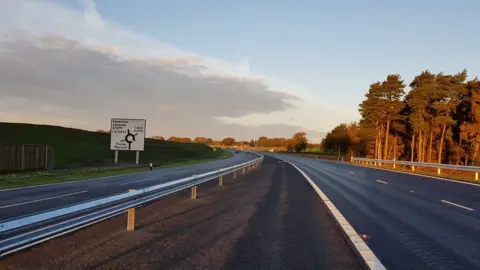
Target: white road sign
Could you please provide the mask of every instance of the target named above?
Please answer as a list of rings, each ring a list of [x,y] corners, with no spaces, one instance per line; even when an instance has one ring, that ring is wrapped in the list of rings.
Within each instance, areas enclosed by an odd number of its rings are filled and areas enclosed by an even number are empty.
[[[146,119],[128,119],[112,118],[111,121],[111,141],[110,150],[136,151],[143,151],[144,147],[146,124]]]

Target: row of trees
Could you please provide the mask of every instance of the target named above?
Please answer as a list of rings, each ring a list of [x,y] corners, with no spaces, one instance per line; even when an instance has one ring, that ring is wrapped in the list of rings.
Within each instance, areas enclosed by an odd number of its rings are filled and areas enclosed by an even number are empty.
[[[193,139],[193,140],[187,137],[171,137],[167,139],[167,141],[176,142],[189,143],[193,142],[198,143],[202,143],[210,145],[238,146],[263,147],[277,147],[286,149],[287,151],[294,152],[294,151],[299,152],[305,150],[308,145],[308,141],[305,132],[296,132],[292,138],[268,138],[264,136],[260,137],[256,140],[246,141],[238,141],[233,138],[229,137],[225,138],[220,141],[215,141],[210,138],[201,137],[197,137]],[[153,136],[149,139],[161,140],[165,140],[165,138],[158,136]]]
[[[359,123],[341,124],[328,133],[323,142],[323,147],[328,150],[341,148],[342,152],[354,155],[361,155],[381,159],[401,159],[424,162],[429,162],[465,164],[479,164],[480,146],[480,82],[477,78],[467,81],[467,70],[454,74],[446,74],[442,73],[434,74],[427,70],[416,76],[409,85],[410,91],[405,94],[405,83],[398,74],[388,75],[384,81],[371,84],[365,99],[360,105],[359,110],[362,117]]]
[[[220,141],[215,141],[210,138],[202,137],[196,137],[192,140],[191,138],[187,137],[177,137],[173,136],[168,138],[167,141],[173,142],[186,143],[201,143],[209,145],[239,146],[260,147],[274,147],[283,148],[290,152],[300,152],[304,150],[309,146],[307,137],[305,132],[296,132],[292,138],[268,138],[264,136],[259,137],[257,140],[245,141],[237,141],[231,137],[227,137]],[[148,139],[165,141],[165,138],[161,136],[153,136]],[[101,130],[97,130],[96,132],[105,133],[110,133],[110,131]]]

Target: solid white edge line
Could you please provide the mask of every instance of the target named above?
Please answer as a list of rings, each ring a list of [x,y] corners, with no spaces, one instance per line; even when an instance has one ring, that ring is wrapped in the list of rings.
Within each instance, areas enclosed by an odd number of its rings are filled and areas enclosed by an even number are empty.
[[[49,200],[59,198],[73,195],[83,193],[88,192],[88,190],[82,190],[84,191],[75,192],[61,195],[50,197],[40,199],[29,201],[13,204],[10,205],[0,206],[0,209],[8,208],[16,206],[28,204],[37,202]]]
[[[424,175],[420,174],[407,172],[394,170],[392,169],[388,169],[382,168],[372,167],[361,165],[350,163],[343,163],[343,164],[366,168],[378,170],[388,171],[392,172],[405,174],[415,176],[430,178],[455,183],[470,185],[480,187],[480,184],[463,181],[458,180],[454,180],[438,177],[428,175]]]
[[[332,215],[340,226],[349,240],[353,247],[355,247],[356,251],[363,259],[365,263],[369,269],[386,269],[370,248],[369,248],[360,236],[335,206],[316,184],[312,181],[310,177],[298,167],[289,161],[285,161],[289,164],[295,168],[309,183],[323,201]]]
[[[375,181],[383,184],[388,184],[388,183],[380,180],[377,180]]]
[[[444,200],[441,200],[441,202],[455,206],[466,210],[473,211],[474,211],[474,209],[464,206],[448,201]]]

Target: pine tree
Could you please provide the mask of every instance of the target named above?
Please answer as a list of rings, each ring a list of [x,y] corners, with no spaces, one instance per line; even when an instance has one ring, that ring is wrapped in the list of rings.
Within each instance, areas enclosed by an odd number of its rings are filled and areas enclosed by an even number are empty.
[[[460,101],[459,96],[465,93],[466,89],[464,83],[467,77],[467,72],[465,70],[455,75],[445,75],[441,73],[436,76],[436,84],[437,100],[432,104],[432,108],[436,111],[436,117],[434,121],[441,127],[440,141],[438,151],[438,163],[442,163],[443,157],[444,146],[445,140],[445,136],[451,134],[446,132],[452,125],[457,124],[453,117],[455,110]],[[447,140],[451,140],[449,136],[448,136]]]
[[[470,145],[469,149],[471,153],[473,165],[477,165],[480,149],[480,82],[477,77],[476,79],[466,82],[466,90],[467,90],[469,110],[466,116],[466,122],[461,127],[461,134],[463,138]]]
[[[399,74],[394,74],[392,75],[388,75],[386,80],[381,84],[382,97],[380,100],[381,111],[383,115],[382,118],[385,128],[385,133],[384,142],[385,142],[383,155],[384,159],[388,159],[388,146],[390,130],[391,122],[400,119],[400,112],[403,110],[404,104],[401,100],[403,98],[405,86]]]

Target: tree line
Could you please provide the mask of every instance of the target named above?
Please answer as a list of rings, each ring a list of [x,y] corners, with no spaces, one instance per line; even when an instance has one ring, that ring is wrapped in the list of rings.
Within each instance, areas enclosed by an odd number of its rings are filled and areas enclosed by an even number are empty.
[[[162,136],[152,136],[148,139],[156,140],[173,142],[184,143],[200,143],[210,145],[237,146],[262,147],[263,148],[282,148],[289,152],[299,152],[303,151],[308,147],[320,147],[317,145],[309,144],[307,137],[305,132],[297,132],[290,138],[270,138],[262,136],[255,140],[253,139],[249,141],[238,141],[231,137],[227,137],[219,141],[216,141],[210,138],[204,137],[196,137],[192,140],[191,138],[187,137],[180,137],[172,136],[166,139]],[[110,131],[101,130],[97,130],[96,132],[105,133],[110,133]]]
[[[323,148],[328,151],[334,151],[339,150],[349,155],[362,156],[380,159],[397,159],[425,162],[450,163],[469,165],[480,165],[480,82],[477,77],[471,80],[467,80],[467,70],[453,74],[433,73],[427,70],[416,76],[409,85],[409,92],[405,92],[406,85],[399,74],[391,74],[383,81],[378,81],[371,84],[363,102],[358,106],[362,119],[358,122],[340,124],[327,134],[322,143]]]
[[[219,141],[215,141],[210,138],[202,137],[197,137],[193,139],[186,137],[176,137],[172,136],[166,140],[171,142],[192,143],[192,142],[199,143],[203,143],[209,145],[239,146],[259,147],[274,148],[283,148],[290,152],[300,152],[306,149],[308,145],[308,140],[305,132],[297,132],[290,138],[270,138],[262,136],[255,140],[253,139],[249,141],[238,141],[234,138],[230,137],[227,137]],[[165,138],[161,136],[153,136],[149,139],[160,140],[165,140]]]

